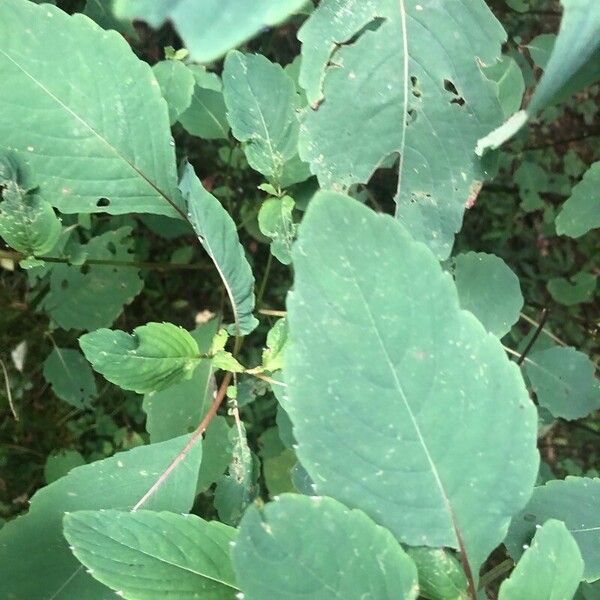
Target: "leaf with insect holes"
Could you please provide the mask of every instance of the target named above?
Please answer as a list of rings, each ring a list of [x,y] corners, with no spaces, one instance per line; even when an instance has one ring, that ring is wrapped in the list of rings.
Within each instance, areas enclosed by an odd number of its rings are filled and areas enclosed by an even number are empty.
[[[229,297],[234,315],[234,324],[227,329],[231,335],[246,335],[255,329],[259,321],[252,315],[255,306],[254,279],[251,268],[245,256],[244,250],[239,240],[236,226],[233,220],[217,199],[204,188],[190,164],[186,164],[180,184],[181,191],[186,201],[190,220],[198,238],[218,270]]]
[[[190,105],[194,88],[195,82],[192,72],[181,62],[177,60],[163,60],[151,67],[159,85],[163,96],[167,102],[169,113],[169,118],[171,125],[177,121],[179,117]]]
[[[356,183],[367,183],[382,163],[392,155],[400,154],[397,201],[397,216],[415,238],[425,242],[439,258],[448,258],[455,234],[460,229],[467,200],[493,172],[492,163],[483,165],[473,153],[477,139],[503,120],[497,86],[484,75],[480,66],[495,64],[506,35],[483,0],[448,2],[409,0],[327,0],[319,5],[300,30],[298,36],[302,43],[301,82],[313,107],[300,127],[300,157],[310,164],[322,187],[341,191]]]
[[[123,37],[115,31],[104,31],[90,19],[80,14],[70,15],[51,5],[37,5],[21,0],[3,0],[0,4],[0,78],[4,85],[0,100],[0,149],[11,149],[32,169],[46,198],[62,212],[155,213],[178,216],[173,205],[180,205],[174,152],[166,106],[150,67],[136,57]]]
[[[86,245],[73,244],[70,248],[70,259],[74,264],[63,263],[54,264],[50,272],[50,290],[43,301],[43,307],[57,324],[64,329],[77,329],[92,330],[97,328],[110,326],[122,313],[125,305],[130,304],[143,288],[143,281],[140,277],[140,270],[135,267],[106,264],[84,264],[86,259],[133,263],[132,251],[134,243],[129,226],[94,236]],[[75,254],[83,258],[82,262],[74,259]]]
[[[257,3],[249,4],[247,0],[179,0],[175,3],[171,0],[114,0],[114,12],[118,18],[142,19],[156,29],[168,20],[172,22],[194,61],[204,63],[212,62],[224,55],[228,50],[242,44],[266,28],[279,24],[292,14],[302,8],[307,0],[262,0]]]
[[[492,254],[469,252],[455,257],[454,277],[461,307],[471,312],[477,317],[487,330],[499,337],[503,337],[518,320],[524,302],[518,278],[502,259]]]
[[[213,600],[233,600],[238,589],[229,555],[230,545],[236,538],[236,530],[215,521],[206,521],[194,515],[182,515],[165,512],[140,511],[133,513],[110,510],[106,511],[79,511],[66,515],[64,521],[64,534],[76,557],[90,570],[93,577],[117,592],[123,598],[134,600],[163,600],[167,589],[169,595],[180,600],[191,600],[197,598],[209,598]]]
[[[557,234],[578,238],[595,228],[600,227],[600,162],[595,162],[585,174],[581,182],[573,188],[571,195],[564,204],[556,219]]]
[[[100,329],[84,335],[78,339],[84,354],[95,370],[100,373],[109,381],[124,389],[142,393],[162,390],[185,379],[190,379],[200,360],[198,345],[194,338],[186,330],[171,323],[151,323],[135,328],[132,335],[119,330]]]
[[[596,367],[587,355],[571,347],[561,347],[557,346],[531,353],[524,361],[524,368],[540,405],[548,409],[555,417],[573,420],[585,417],[600,408],[600,382],[595,376]]]
[[[64,401],[77,408],[89,407],[91,400],[97,396],[96,382],[90,365],[79,351],[72,349],[67,349],[55,347],[44,363],[43,372],[45,379],[52,387],[55,394]]]
[[[514,518],[505,543],[512,558],[518,560],[530,543],[536,530],[550,519],[556,519],[563,522],[576,541],[585,565],[582,578],[585,582],[593,582],[600,579],[600,514],[598,510],[600,503],[600,479],[568,476],[565,480],[554,480],[535,488],[532,498],[523,511]]]
[[[526,109],[516,113],[500,127],[479,140],[476,151],[480,155],[489,149],[496,149],[517,133],[527,122],[530,118],[551,104],[566,100],[576,92],[600,79],[600,12],[597,7],[597,0],[561,0],[564,9],[559,32],[549,59],[544,68],[544,74]]]
[[[227,117],[235,137],[244,144],[244,149],[249,165],[261,173],[278,188],[285,187],[306,179],[311,175],[307,168],[301,169],[297,164],[299,123],[296,111],[300,101],[294,83],[279,64],[270,62],[266,57],[258,54],[246,54],[236,51],[231,51],[226,58],[223,74],[224,96],[227,107]]]
[[[334,496],[348,505],[362,510],[408,545],[461,548],[474,570],[503,539],[511,517],[524,506],[533,488],[540,460],[536,449],[537,415],[517,366],[509,361],[498,338],[489,334],[471,313],[460,309],[457,291],[449,273],[444,273],[436,257],[426,246],[412,239],[399,222],[386,215],[379,215],[349,197],[322,191],[311,200],[293,250],[295,282],[287,301],[290,342],[285,355],[286,394],[279,399],[293,423],[299,461],[314,481],[318,493]]]
[[[577,544],[563,522],[551,519],[544,523],[536,532],[530,547],[526,550],[508,579],[501,584],[498,600],[563,600],[573,598],[583,575],[584,564]]]
[[[4,525],[0,530],[0,570],[11,575],[0,579],[0,598],[72,600],[78,598],[89,600],[114,600],[114,592],[94,580],[73,556],[62,534],[62,521],[65,513],[82,510],[114,509],[127,511],[135,505],[164,471],[185,444],[189,437],[181,437],[162,443],[139,447],[93,463],[73,469],[68,475],[43,488],[33,496],[29,512]],[[192,506],[196,492],[196,480],[202,454],[199,442],[191,450],[171,475],[148,500],[144,509],[160,511],[187,512]]]
[[[377,525],[361,511],[351,510],[332,498],[302,496],[286,494],[262,508],[254,506],[247,511],[240,525],[238,538],[232,553],[235,573],[246,600],[262,600],[272,597],[275,589],[278,600],[329,600],[335,598],[371,598],[379,600],[415,600],[418,595],[417,575],[415,565],[389,531]]]

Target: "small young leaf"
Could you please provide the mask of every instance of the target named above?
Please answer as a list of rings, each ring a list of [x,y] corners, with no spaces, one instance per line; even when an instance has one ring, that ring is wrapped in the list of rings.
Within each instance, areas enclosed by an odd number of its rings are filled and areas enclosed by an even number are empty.
[[[274,589],[278,600],[296,600],[303,598],[318,600],[370,598],[380,600],[415,600],[418,595],[417,574],[414,564],[391,534],[358,510],[350,510],[332,498],[299,496],[287,494],[261,509],[251,506],[241,522],[238,539],[232,553],[235,572],[246,600],[264,600],[274,597]]]
[[[133,240],[130,227],[122,227],[94,237],[86,245],[72,244],[69,251],[70,264],[63,263],[54,265],[51,270],[50,279],[50,290],[43,302],[43,306],[57,324],[64,329],[79,329],[90,330],[111,326],[123,311],[124,306],[130,304],[143,288],[143,281],[140,276],[140,270],[134,267],[96,264],[85,264],[85,259],[132,262]]]
[[[65,512],[110,508],[128,511],[143,496],[185,444],[188,437],[181,437],[162,443],[139,447],[104,460],[73,469],[68,475],[37,492],[32,499],[29,512],[4,525],[0,531],[0,571],[11,575],[0,579],[0,598],[30,599],[53,598],[57,600],[107,600],[115,596],[92,578],[72,555],[62,534],[62,522]],[[196,492],[196,478],[201,460],[201,444],[196,444],[176,469],[144,506],[147,510],[185,512],[191,508]]]
[[[289,196],[285,196],[281,198],[271,198],[266,200],[261,207],[258,216],[258,222],[261,232],[272,239],[271,246],[271,253],[283,264],[287,265],[291,263],[291,248],[294,238],[296,230],[292,215],[295,204],[294,200]]]
[[[51,205],[46,201],[35,191],[27,191],[23,189],[15,182],[7,182],[2,194],[3,200],[0,204],[0,235],[10,247],[27,255],[43,255],[54,247],[62,232],[62,226]]]
[[[462,566],[455,556],[445,549],[418,547],[408,547],[406,551],[417,567],[420,593],[425,598],[432,600],[468,600],[470,596],[468,589],[467,580]]]
[[[204,63],[212,62],[224,55],[228,50],[240,45],[260,32],[263,28],[277,25],[303,6],[307,0],[263,0],[259,3],[249,5],[247,0],[180,0],[176,2],[169,0],[114,0],[114,12],[119,17],[143,19],[152,27],[157,28],[168,20],[172,21],[194,61]]]
[[[543,525],[548,519],[557,519],[563,521],[577,543],[585,564],[583,579],[587,582],[593,582],[600,579],[600,513],[598,509],[600,502],[600,478],[568,477],[564,480],[553,480],[540,487],[536,487],[530,501],[522,512],[514,518],[505,543],[513,559],[517,560],[530,542],[538,526]]]
[[[501,338],[510,330],[513,324],[517,322],[524,302],[520,287],[518,278],[502,259],[494,255],[482,253],[469,252],[455,257],[455,279],[461,307],[473,313],[488,331]]]
[[[55,347],[44,363],[43,373],[46,380],[51,385],[54,392],[61,399],[77,408],[89,407],[90,402],[97,394],[96,384],[92,370],[89,364],[78,350],[70,349],[63,349]]]
[[[133,336],[119,330],[100,329],[84,335],[79,338],[80,345],[87,359],[96,371],[100,373],[108,380],[122,388],[140,393],[162,390],[183,380],[191,378],[194,370],[200,361],[198,344],[186,330],[170,323],[149,323],[134,329]]]
[[[532,490],[538,470],[537,415],[517,366],[509,361],[498,339],[488,333],[472,314],[460,309],[455,285],[431,251],[411,238],[399,222],[386,215],[379,215],[349,197],[323,191],[311,200],[294,247],[295,283],[287,301],[290,343],[285,355],[286,393],[279,399],[294,425],[298,458],[316,484],[318,493],[334,496],[350,506],[360,508],[408,545],[462,548],[474,570],[504,537],[511,517],[524,506]]]
[[[156,64],[152,67],[155,77],[158,82],[163,96],[167,103],[169,111],[169,118],[171,125],[177,121],[179,117],[190,105],[194,88],[195,82],[192,72],[182,63],[176,60],[165,60]]]
[[[566,306],[570,306],[592,301],[595,293],[597,282],[597,275],[590,273],[581,271],[568,280],[563,278],[553,278],[548,280],[547,284],[547,288],[554,300]]]
[[[556,220],[557,233],[577,238],[583,235],[592,229],[600,227],[600,199],[598,192],[600,185],[600,162],[596,162],[588,170],[580,183],[573,188],[571,195],[564,205]]]
[[[554,416],[570,420],[582,418],[600,408],[600,383],[595,376],[595,365],[587,355],[571,347],[553,347],[545,350],[536,351],[526,358],[524,365],[525,370],[535,392],[539,404],[549,410]]]
[[[233,600],[237,588],[229,554],[229,547],[236,537],[236,530],[215,521],[208,522],[194,515],[182,515],[165,512],[140,511],[133,513],[109,510],[105,511],[80,511],[68,514],[64,517],[64,535],[71,546],[73,553],[97,580],[117,591],[119,596],[132,600],[163,600],[166,594],[178,600],[192,600],[198,598],[209,598],[215,600]]]
[[[21,0],[1,0],[0,5],[0,76],[4,90],[0,100],[0,147],[13,149],[31,167],[46,198],[62,212],[155,213],[178,216],[176,209],[182,202],[178,191],[174,146],[171,139],[167,110],[150,67],[136,58],[125,38],[113,31],[105,31],[88,18],[79,14],[71,16],[53,6],[35,4]]]
[[[228,471],[217,483],[214,502],[221,521],[234,526],[238,524],[247,507],[255,498],[259,492],[257,484],[259,470],[255,464],[255,460],[248,446],[245,431],[241,435],[237,427],[233,427],[230,431],[229,436],[232,449],[232,456]]]
[[[258,323],[252,313],[255,307],[254,286],[254,277],[239,240],[235,223],[217,199],[205,189],[196,175],[192,166],[187,163],[180,184],[180,188],[187,202],[190,220],[201,243],[217,268],[228,293],[234,314],[234,323],[228,330],[233,335],[245,335],[252,332]]]
[[[530,547],[524,553],[510,577],[501,584],[498,600],[572,600],[583,576],[584,564],[577,544],[563,522],[551,519],[537,530]]]
[[[262,358],[262,366],[265,370],[273,372],[283,368],[284,352],[288,338],[288,326],[286,318],[280,318],[272,327],[267,335],[267,349],[263,351]]]

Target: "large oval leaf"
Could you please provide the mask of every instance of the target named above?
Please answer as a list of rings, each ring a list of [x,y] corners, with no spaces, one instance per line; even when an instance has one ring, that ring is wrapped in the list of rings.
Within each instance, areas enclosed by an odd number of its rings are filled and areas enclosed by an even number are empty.
[[[318,492],[338,498],[349,506],[358,507],[392,531],[402,541],[412,545],[449,546],[466,550],[471,563],[477,566],[504,537],[511,516],[523,507],[532,491],[538,467],[536,444],[536,411],[529,398],[517,366],[509,362],[497,338],[487,333],[472,314],[460,309],[456,289],[450,275],[443,272],[434,255],[423,244],[413,241],[398,222],[388,216],[378,215],[346,196],[323,192],[311,201],[293,255],[296,274],[295,287],[288,299],[291,346],[286,354],[287,398],[281,399],[294,425],[300,461],[314,481]]]
[[[483,0],[441,2],[436,0],[324,0],[300,30],[299,37],[303,44],[300,82],[306,90],[314,110],[306,119],[300,135],[300,154],[318,177],[322,186],[339,190],[358,182],[366,183],[382,162],[392,154],[400,155],[397,215],[418,239],[426,242],[440,258],[446,258],[451,250],[454,234],[460,229],[467,200],[477,192],[487,173],[473,152],[477,139],[504,119],[497,88],[481,71],[480,64],[493,65],[499,58],[501,45],[507,36]]]
[[[124,38],[114,31],[104,31],[88,18],[81,15],[70,16],[53,6],[35,4],[22,0],[3,0],[0,4],[0,79],[4,88],[0,99],[0,147],[16,152],[30,166],[47,199],[62,212],[107,212],[111,213],[146,212],[177,216],[174,206],[180,204],[177,180],[174,148],[172,144],[167,109],[150,67],[136,58]]]
[[[233,551],[234,566],[240,586],[247,600],[265,600],[272,597],[281,600],[357,600],[363,598],[382,600],[414,600],[417,596],[417,577],[415,565],[390,533],[376,524],[361,511],[351,510],[331,498],[298,496],[286,494],[261,510],[254,506],[248,510],[241,523],[239,536]]]

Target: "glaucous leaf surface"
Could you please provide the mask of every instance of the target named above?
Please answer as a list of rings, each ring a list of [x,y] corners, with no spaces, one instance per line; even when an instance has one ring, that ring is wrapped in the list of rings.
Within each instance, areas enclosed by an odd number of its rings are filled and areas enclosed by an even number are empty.
[[[526,550],[509,578],[501,584],[498,600],[569,600],[574,597],[583,574],[584,564],[577,544],[563,522],[551,519],[537,530],[530,547]]]
[[[568,477],[564,480],[554,480],[535,488],[532,498],[523,511],[514,518],[505,543],[512,557],[516,560],[523,554],[524,549],[530,542],[538,525],[542,525],[550,519],[556,519],[564,522],[568,530],[576,541],[585,564],[583,579],[587,582],[593,582],[600,579],[600,513],[598,509],[600,502],[600,478]]]
[[[81,353],[76,350],[55,347],[44,363],[43,370],[44,377],[58,397],[76,408],[89,407],[91,400],[97,396],[96,384],[92,369]]]
[[[425,241],[439,258],[448,258],[455,234],[460,229],[466,202],[490,172],[473,153],[477,139],[503,120],[497,85],[487,79],[479,65],[492,65],[500,58],[500,47],[507,36],[483,0],[441,2],[433,0],[327,0],[319,5],[300,30],[298,36],[302,43],[301,83],[313,108],[301,125],[299,156],[310,164],[322,187],[341,191],[356,183],[367,183],[377,168],[391,155],[400,154],[397,205],[397,216],[418,240]]]
[[[136,40],[138,36],[131,19],[119,19],[115,17],[112,7],[114,0],[87,0],[83,13],[94,21],[104,29],[113,29]]]
[[[552,297],[555,301],[565,305],[570,306],[587,302],[591,302],[594,298],[598,278],[597,274],[581,271],[568,279],[564,278],[552,278],[547,281],[546,286]]]
[[[458,559],[445,550],[440,548],[414,547],[407,547],[407,553],[417,566],[420,595],[429,600],[468,600],[469,596],[467,580],[463,568]]]
[[[388,530],[377,525],[361,511],[349,509],[332,498],[303,496],[286,494],[261,509],[254,506],[248,509],[240,525],[238,538],[232,552],[235,572],[246,600],[263,600],[276,597],[280,600],[316,600],[376,598],[380,600],[415,600],[418,595],[417,573],[414,564]]]
[[[227,292],[234,315],[234,322],[229,331],[232,335],[245,335],[254,330],[258,322],[252,314],[255,306],[254,285],[254,278],[238,236],[236,224],[218,200],[204,188],[191,165],[187,164],[179,186],[186,201],[189,218],[200,242],[217,268]]]
[[[530,118],[550,104],[565,100],[576,92],[600,79],[600,13],[596,0],[561,0],[564,9],[559,32],[549,59],[545,67],[543,76],[526,109],[517,112],[501,126],[484,137],[477,143],[477,152],[480,156],[487,150],[497,148],[517,133],[527,122]]]
[[[235,137],[244,144],[244,149],[249,165],[261,173],[278,188],[288,185],[297,181],[283,181],[287,163],[297,159],[299,123],[296,111],[299,104],[299,98],[294,83],[279,64],[273,63],[260,54],[246,54],[236,51],[231,51],[226,58],[223,75],[224,95],[227,111],[227,117]],[[311,174],[307,172],[298,181],[305,179]]]
[[[208,522],[194,515],[183,515],[164,512],[139,511],[134,513],[111,510],[97,511],[80,511],[68,514],[64,519],[64,534],[75,556],[90,570],[93,577],[116,591],[120,597],[130,600],[162,600],[167,597],[185,600],[204,598],[212,600],[234,600],[237,589],[228,547],[236,536],[236,530],[215,521]]]
[[[499,95],[499,99],[503,112],[506,117],[510,116],[520,108],[526,87],[522,71],[515,59],[508,55],[502,55],[500,61],[484,69],[486,76],[498,85]]]
[[[461,307],[473,313],[488,331],[501,338],[505,335],[518,320],[524,302],[518,278],[502,259],[492,254],[469,252],[455,257],[454,277]]]
[[[131,303],[143,288],[143,281],[140,277],[140,270],[136,267],[94,264],[86,264],[81,264],[59,263],[52,266],[50,273],[50,289],[43,301],[43,307],[57,324],[64,329],[78,329],[91,330],[112,325],[122,312],[125,306]],[[97,260],[133,262],[134,258],[132,252],[134,243],[129,226],[93,237],[86,245],[72,244],[71,249],[71,258],[75,256]]]
[[[108,380],[122,388],[140,393],[163,390],[174,384],[191,377],[200,360],[197,342],[185,329],[170,323],[151,323],[135,328],[132,335],[120,330],[100,329],[80,337],[79,342],[84,354],[95,370],[100,373]]]
[[[144,20],[155,29],[168,20],[172,22],[194,60],[203,63],[211,62],[221,57],[230,49],[240,45],[266,28],[279,24],[305,4],[307,0],[263,0],[251,3],[245,0],[176,0],[114,0],[114,12],[119,17],[135,18]]]
[[[179,117],[190,105],[195,84],[195,82],[192,72],[180,60],[165,60],[157,63],[152,67],[153,72],[160,87],[163,96],[167,103],[168,107],[170,124],[175,123]]]
[[[14,152],[30,167],[48,200],[62,212],[157,213],[175,216],[179,213],[171,206],[180,204],[176,175],[175,154],[171,138],[166,106],[162,99],[159,87],[148,65],[138,60],[123,37],[114,31],[105,31],[88,18],[78,14],[70,16],[51,5],[36,5],[25,0],[3,0],[0,4],[0,75],[4,90],[0,100],[0,147]]]
[[[147,413],[146,429],[149,434],[151,443],[162,441],[191,432],[196,428],[208,410],[213,400],[213,394],[215,387],[212,365],[210,359],[200,359],[191,377],[159,391],[152,391],[145,396],[143,402],[143,410]],[[218,328],[218,319],[213,319],[190,333],[198,347],[198,354],[203,355],[209,352],[213,338]]]
[[[582,418],[600,408],[600,383],[595,376],[595,365],[586,354],[578,351],[571,347],[553,347],[547,349],[534,352],[525,359],[524,368],[534,390],[539,404],[549,410],[554,417],[570,420]]]
[[[571,195],[564,204],[556,219],[557,234],[578,238],[585,234],[592,229],[600,227],[600,162],[596,162],[588,170],[580,183],[573,188]]]
[[[504,537],[511,517],[525,505],[533,488],[539,460],[536,448],[536,414],[516,365],[508,360],[498,339],[487,332],[472,314],[460,309],[457,291],[450,275],[443,272],[434,254],[424,244],[414,241],[396,219],[375,213],[349,197],[322,191],[311,201],[293,251],[296,279],[287,302],[291,343],[285,354],[287,390],[280,399],[294,426],[298,458],[316,484],[317,493],[330,495],[349,505],[363,510],[405,544],[463,548],[475,569]]]
[[[32,499],[29,512],[6,524],[0,530],[0,569],[2,573],[10,573],[10,577],[0,577],[0,598],[9,599],[72,600],[78,598],[89,600],[114,600],[114,592],[94,580],[71,553],[62,534],[63,515],[68,511],[104,509],[129,510],[141,498],[181,449],[187,438],[177,438],[167,442],[139,447],[116,455],[110,458],[73,469],[68,475],[37,492]],[[196,493],[196,479],[201,459],[201,444],[196,444],[174,472],[148,501],[143,508],[159,511],[187,512],[191,507]]]

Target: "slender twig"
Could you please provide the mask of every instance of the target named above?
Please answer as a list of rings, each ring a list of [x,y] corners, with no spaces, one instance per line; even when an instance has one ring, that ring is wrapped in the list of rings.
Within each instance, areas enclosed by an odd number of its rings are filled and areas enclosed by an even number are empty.
[[[232,373],[228,372],[225,375],[213,402],[207,413],[186,444],[180,452],[149,489],[132,508],[132,512],[139,510],[158,490],[182,461],[183,461],[195,445],[202,437],[208,426],[216,414],[225,397],[227,389],[232,379]]]
[[[16,421],[19,421],[19,416],[13,401],[9,378],[7,370],[4,363],[0,358],[0,366],[3,372],[5,381],[6,391],[9,406],[14,417]]]
[[[138,261],[125,261],[113,260],[91,259],[86,259],[85,263],[91,265],[112,266],[138,268],[140,269],[145,268],[161,271],[180,270],[208,270],[213,268],[211,266],[204,264],[163,263],[158,263]],[[27,258],[25,254],[19,252],[13,251],[0,250],[0,259],[4,258],[17,261]],[[36,256],[37,259],[50,263],[70,263],[70,257],[52,257]]]
[[[514,561],[509,558],[500,563],[484,574],[482,576],[480,580],[478,588],[481,590],[485,588],[504,574],[512,569],[514,565]]]
[[[268,316],[283,317],[287,316],[287,311],[279,310],[263,309],[259,309],[257,313]]]
[[[541,316],[540,321],[536,330],[517,362],[517,365],[521,366],[525,360],[528,354],[534,345],[537,340],[543,329],[549,313],[548,309],[544,308]]]
[[[266,285],[270,274],[272,263],[273,255],[269,251],[269,257],[268,255],[267,263],[258,294],[256,304],[259,307],[262,303],[263,297],[266,289]]]
[[[477,590],[472,570],[468,558],[465,545],[456,523],[453,524],[458,543],[460,558],[467,581],[467,590],[472,600],[477,600]]]
[[[261,373],[254,373],[250,371],[247,371],[246,374],[248,374],[268,383],[272,385],[275,385],[283,387],[287,387],[288,386],[284,382],[278,381],[268,376]]]
[[[545,334],[560,345],[565,346],[568,344],[559,338],[548,329],[543,326],[542,330],[544,334]],[[521,311],[520,317],[527,322],[536,327],[538,327],[541,325],[539,323]]]

